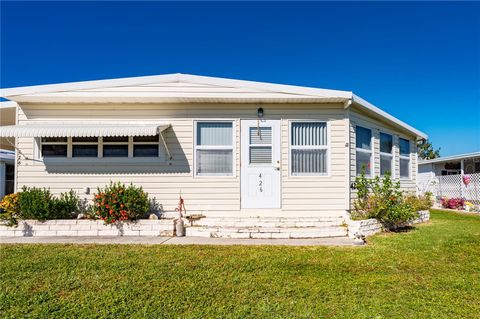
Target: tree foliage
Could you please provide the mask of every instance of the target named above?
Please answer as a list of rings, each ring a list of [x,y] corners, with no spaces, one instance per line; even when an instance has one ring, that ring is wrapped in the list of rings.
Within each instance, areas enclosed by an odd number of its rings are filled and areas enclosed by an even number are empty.
[[[435,150],[431,142],[427,140],[423,140],[419,142],[418,143],[417,147],[418,151],[418,155],[420,159],[426,160],[438,158],[440,155],[440,148],[439,148]]]

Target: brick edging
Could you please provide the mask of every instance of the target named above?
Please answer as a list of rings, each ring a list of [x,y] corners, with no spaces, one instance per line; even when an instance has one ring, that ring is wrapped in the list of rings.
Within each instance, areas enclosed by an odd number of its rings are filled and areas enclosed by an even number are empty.
[[[352,238],[359,236],[369,236],[383,231],[384,229],[382,224],[376,219],[368,219],[364,220],[351,220],[347,221],[348,229],[348,236]],[[408,223],[408,225],[416,224],[428,221],[430,218],[430,210],[425,210],[423,211],[419,211],[419,217]]]
[[[121,222],[111,225],[105,225],[103,221],[99,220],[87,220],[80,219],[76,220],[48,220],[43,222],[36,220],[20,220],[17,227],[11,226],[0,225],[0,237],[30,237],[53,236],[91,236],[95,237],[108,236],[174,236],[174,223],[173,219],[145,220],[140,220],[132,222]]]

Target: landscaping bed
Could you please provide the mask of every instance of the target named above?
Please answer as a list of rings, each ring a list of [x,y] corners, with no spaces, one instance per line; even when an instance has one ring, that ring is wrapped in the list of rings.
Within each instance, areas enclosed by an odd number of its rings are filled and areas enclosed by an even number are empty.
[[[353,238],[369,236],[376,234],[385,230],[384,225],[378,220],[374,218],[362,220],[351,220],[347,221],[348,229],[348,233],[349,237]],[[412,220],[408,222],[406,222],[404,226],[410,226],[416,224],[425,222],[430,219],[430,212],[427,210],[417,212],[419,215]]]
[[[0,314],[4,318],[246,318],[478,318],[480,305],[480,216],[437,211],[432,211],[430,223],[416,225],[407,232],[378,234],[369,238],[369,245],[361,248],[242,246],[164,246],[124,245],[2,245],[0,263]]]
[[[90,237],[107,236],[174,236],[174,219],[163,219],[151,220],[143,219],[133,222],[120,222],[113,224],[106,224],[101,220],[86,220],[78,219],[76,220],[49,220],[45,221],[31,220],[24,220],[18,221],[18,226],[8,226],[0,225],[0,237],[17,237],[72,236],[77,236],[81,237],[86,236]]]

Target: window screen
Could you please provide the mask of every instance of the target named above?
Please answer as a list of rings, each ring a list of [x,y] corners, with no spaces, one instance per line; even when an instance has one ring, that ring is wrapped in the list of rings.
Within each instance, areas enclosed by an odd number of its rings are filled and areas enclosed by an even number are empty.
[[[291,126],[291,173],[294,175],[321,175],[327,173],[327,142],[327,124],[324,122],[294,122]]]
[[[201,175],[233,175],[233,122],[197,122],[196,131],[196,144],[195,148],[196,156],[196,174]]]

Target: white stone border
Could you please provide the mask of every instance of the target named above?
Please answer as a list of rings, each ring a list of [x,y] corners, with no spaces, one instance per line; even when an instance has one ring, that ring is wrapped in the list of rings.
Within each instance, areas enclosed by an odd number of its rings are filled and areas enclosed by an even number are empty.
[[[374,219],[368,219],[364,220],[351,220],[347,221],[348,227],[348,236],[351,238],[357,238],[370,236],[383,231],[383,226],[378,220]],[[409,225],[416,224],[428,221],[430,218],[430,210],[418,211],[419,217],[408,223]]]
[[[139,220],[135,222],[122,222],[111,225],[105,225],[102,220],[80,220],[48,220],[43,222],[35,220],[20,220],[17,227],[11,226],[0,225],[0,237],[31,237],[54,236],[90,236],[94,237],[109,236],[174,236],[174,219],[144,220]]]

